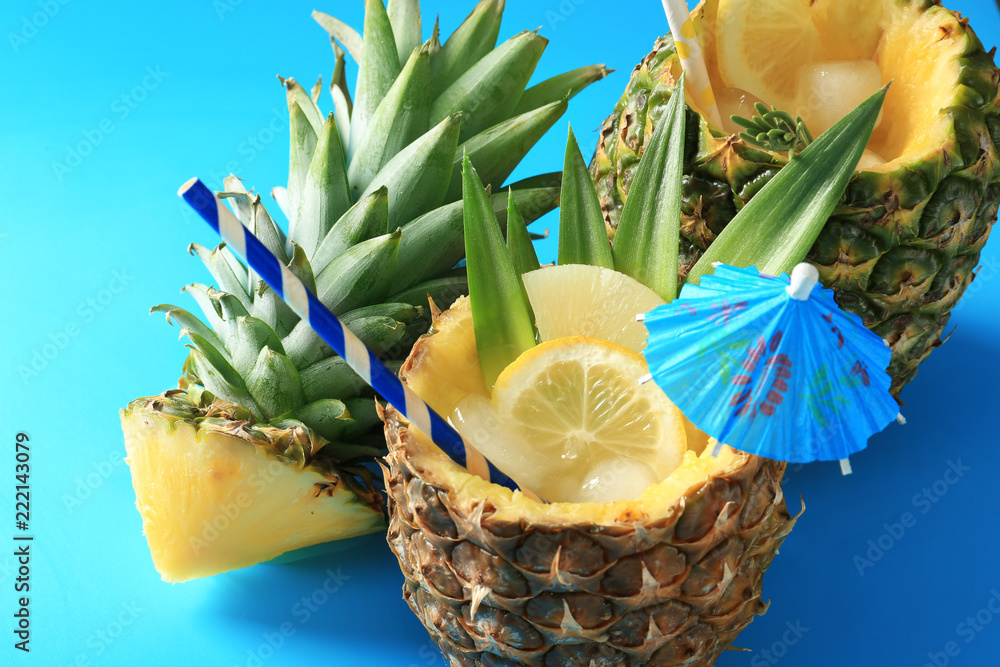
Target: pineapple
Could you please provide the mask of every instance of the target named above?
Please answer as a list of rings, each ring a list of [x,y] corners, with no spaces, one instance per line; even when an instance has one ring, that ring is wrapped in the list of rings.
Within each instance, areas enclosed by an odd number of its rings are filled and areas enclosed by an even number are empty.
[[[676,297],[675,264],[658,239],[672,227],[677,234],[685,111],[680,97],[664,112],[670,120],[656,136],[633,186],[650,195],[641,210],[631,206],[613,249],[609,244],[597,196],[571,132],[568,140],[561,197],[559,266],[541,268],[524,234],[507,233],[506,249],[482,186],[468,161],[464,172],[465,220],[471,295],[457,299],[416,343],[399,376],[440,414],[448,415],[469,443],[522,486],[517,492],[492,484],[455,463],[390,407],[382,413],[389,450],[383,469],[391,512],[388,539],[405,577],[403,596],[452,665],[468,667],[483,665],[711,665],[754,617],[767,609],[761,597],[762,576],[795,522],[786,509],[780,481],[786,464],[721,447],[692,426],[654,383],[641,384],[649,368],[637,352],[646,342],[634,315]],[[846,178],[868,135],[859,132],[848,157],[836,156],[837,165],[811,163],[817,191]],[[875,122],[876,107],[855,118],[851,129]],[[837,192],[814,197],[834,206]],[[775,203],[779,209],[800,195],[796,192]],[[509,203],[508,220],[517,218],[517,206]]]
[[[965,19],[929,0],[704,0],[693,13],[724,122],[721,129],[692,114],[687,140],[679,271],[682,278],[743,205],[787,163],[785,156],[741,140],[728,115],[750,116],[758,100],[803,117],[817,135],[829,122],[831,104],[854,105],[852,87],[872,76],[866,72],[815,92],[802,110],[811,68],[833,78],[843,60],[878,65],[873,86],[892,81],[879,124],[845,197],[815,241],[807,259],[818,267],[823,284],[834,289],[841,307],[857,315],[892,346],[892,390],[895,395],[914,377],[921,362],[939,345],[952,308],[973,279],[980,252],[997,217],[1000,192],[998,70]],[[670,36],[662,38],[635,69],[628,87],[603,127],[591,167],[610,235],[614,235],[637,163],[674,88],[681,68]]]
[[[290,116],[290,168],[287,186],[271,191],[289,222],[287,235],[260,202],[235,176],[225,179],[225,193],[236,215],[370,347],[397,368],[416,337],[428,329],[427,295],[448,302],[468,289],[464,270],[454,268],[464,256],[460,158],[467,153],[484,166],[484,179],[498,190],[530,148],[565,112],[570,97],[608,73],[602,65],[584,67],[525,88],[547,43],[537,32],[525,31],[496,46],[504,0],[482,0],[450,38],[441,45],[436,24],[430,39],[422,43],[418,0],[367,0],[363,36],[333,17],[317,12],[313,16],[330,34],[336,62],[330,88],[333,113],[320,112],[321,81],[308,92],[292,78],[283,79]],[[381,493],[365,464],[384,448],[374,395],[340,358],[223,244],[212,250],[191,245],[216,280],[214,287],[198,284],[184,287],[203,311],[203,319],[168,303],[152,309],[179,323],[191,349],[178,390],[132,402],[121,415],[133,485],[156,568],[167,582],[184,581],[262,562],[295,548],[384,529]],[[527,223],[555,207],[559,197],[559,174],[549,174],[511,185]],[[346,52],[361,64],[352,100],[345,77]],[[499,218],[506,220],[506,195],[494,201]]]
[[[256,564],[280,553],[335,538],[347,538],[383,529],[382,494],[373,486],[369,470],[359,465],[346,465],[330,455],[334,448],[325,446],[320,436],[297,423],[280,426],[251,423],[248,410],[212,398],[190,385],[158,397],[134,401],[122,416],[133,480],[148,483],[136,485],[137,501],[154,562],[166,582],[179,582]]]
[[[780,482],[785,464],[724,448],[720,457],[689,450],[671,476],[642,492],[637,499],[603,503],[544,503],[489,483],[456,464],[389,408],[384,415],[390,450],[384,472],[389,496],[390,520],[388,539],[405,576],[404,597],[452,665],[710,665],[752,619],[767,608],[761,597],[762,575],[794,522],[786,510]],[[469,301],[463,297],[435,321],[431,334],[418,340],[400,376],[444,415],[468,393],[486,393],[485,385],[467,380],[481,377]],[[535,287],[558,283],[558,268],[536,271]],[[539,322],[551,315],[536,308]]]
[[[766,605],[761,598],[762,576],[796,520],[786,510],[781,482],[786,464],[723,447],[693,426],[648,375],[649,367],[639,354],[648,336],[635,315],[676,299],[686,110],[682,96],[669,102],[631,183],[638,193],[625,209],[614,245],[610,244],[598,196],[571,130],[566,148],[560,202],[559,266],[542,268],[522,226],[510,224],[505,244],[486,191],[468,159],[462,164],[469,293],[436,318],[430,333],[418,339],[399,376],[452,423],[466,440],[470,466],[477,468],[477,451],[519,484],[517,492],[492,484],[455,463],[390,407],[382,412],[389,449],[383,472],[389,497],[389,541],[405,577],[403,596],[452,665],[577,665],[582,666],[711,665]],[[772,181],[766,192],[734,220],[732,228],[791,227],[788,239],[804,226],[821,224],[836,204],[873,130],[884,94],[878,92],[837,123],[837,131],[819,139],[813,150]],[[784,271],[792,253],[731,239],[718,243],[724,259],[743,253]],[[520,217],[513,195],[508,200],[508,222]]]

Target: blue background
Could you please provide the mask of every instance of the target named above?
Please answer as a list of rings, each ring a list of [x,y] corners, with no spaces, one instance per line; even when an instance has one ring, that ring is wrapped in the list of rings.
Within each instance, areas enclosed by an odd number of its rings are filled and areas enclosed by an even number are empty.
[[[216,243],[209,229],[186,212],[175,192],[179,183],[198,173],[214,187],[231,170],[265,193],[286,179],[287,143],[284,96],[275,74],[294,75],[307,86],[334,64],[325,34],[309,17],[314,2],[237,0],[161,3],[7,0],[0,18],[0,75],[5,93],[0,104],[0,262],[3,277],[0,388],[0,526],[13,524],[14,433],[30,433],[33,456],[32,654],[13,650],[13,528],[0,527],[0,663],[49,665],[353,665],[431,666],[445,664],[400,596],[402,577],[381,535],[335,544],[335,553],[287,565],[268,564],[182,585],[163,584],[151,565],[124,457],[117,411],[133,399],[173,387],[185,353],[175,328],[145,313],[164,300],[188,304],[178,291],[184,283],[211,280],[198,261],[184,252],[188,242]],[[996,665],[1000,647],[1000,598],[996,489],[1000,467],[995,402],[1000,362],[1000,242],[992,241],[982,256],[982,271],[951,320],[956,329],[903,394],[909,426],[892,426],[852,460],[856,474],[842,479],[835,463],[792,468],[785,489],[792,510],[802,495],[809,507],[766,575],[764,593],[772,607],[737,639],[754,653],[727,652],[719,665]],[[611,4],[594,0],[510,0],[501,38],[538,26],[552,41],[536,73],[536,81],[568,68],[602,61],[619,71],[574,99],[569,114],[586,155],[593,154],[597,129],[627,83],[630,70],[666,28],[657,0]],[[1000,41],[997,8],[986,0],[951,0],[950,6],[967,14],[988,48]],[[530,155],[517,176],[559,169],[566,129],[563,121]],[[444,35],[450,34],[473,2],[425,2],[425,37],[437,12]],[[299,602],[321,588],[330,570],[340,573],[338,592],[306,614]],[[361,28],[362,1],[318,5]],[[913,517],[903,532],[893,526],[905,512]],[[542,255],[552,257],[555,237],[542,243]],[[539,231],[556,224],[551,216],[535,224]],[[963,466],[960,478],[946,471]]]

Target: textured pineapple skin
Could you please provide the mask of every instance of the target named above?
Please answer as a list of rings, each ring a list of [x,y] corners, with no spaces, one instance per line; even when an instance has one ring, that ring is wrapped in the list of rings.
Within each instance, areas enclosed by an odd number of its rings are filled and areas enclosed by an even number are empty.
[[[690,490],[680,499],[654,516],[623,511],[612,521],[548,521],[500,518],[490,498],[470,498],[466,490],[455,487],[427,451],[432,446],[410,432],[390,406],[384,417],[389,451],[384,469],[390,518],[387,541],[397,557],[405,579],[402,595],[449,661],[459,667],[511,665],[624,667],[634,665],[711,665],[747,624],[768,607],[761,599],[762,576],[795,520],[787,511],[780,486],[785,464],[742,453],[733,468]]]
[[[920,363],[939,345],[951,311],[971,282],[1000,205],[1000,157],[1000,102],[996,91],[1000,72],[964,18],[954,25],[960,26],[959,80],[952,105],[945,110],[953,130],[945,143],[937,150],[892,172],[859,172],[849,184],[845,198],[825,225],[807,259],[819,268],[822,284],[835,290],[840,307],[861,317],[866,326],[887,340],[894,350],[889,371],[895,396],[916,374]],[[682,211],[680,270],[681,278],[741,208],[784,165],[784,158],[748,145],[736,136],[713,131],[705,120],[689,109]],[[671,37],[658,39],[653,50],[635,67],[626,90],[602,128],[590,170],[596,182],[609,232],[613,236],[639,158],[674,88],[680,69]],[[900,5],[914,5],[926,10],[940,3],[923,0],[899,0]],[[716,3],[709,0],[693,12],[702,21]]]

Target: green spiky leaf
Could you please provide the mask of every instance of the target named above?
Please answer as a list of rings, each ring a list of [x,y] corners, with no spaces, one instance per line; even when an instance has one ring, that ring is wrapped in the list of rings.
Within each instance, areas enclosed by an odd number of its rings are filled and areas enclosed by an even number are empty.
[[[535,321],[534,316],[525,286],[520,277],[529,272],[540,268],[540,264],[524,220],[519,211],[515,199],[515,194],[513,190],[508,190],[507,227],[507,249],[515,272],[518,276],[525,303],[528,304],[528,310],[533,326]]]
[[[521,97],[513,113],[519,115],[552,103],[562,100],[569,100],[591,84],[604,78],[615,70],[608,70],[604,64],[597,64],[583,67],[554,76],[527,89]]]
[[[683,95],[672,96],[643,154],[630,187],[630,194],[623,208],[613,246],[614,269],[634,278],[656,292],[668,303],[676,298],[678,290],[678,250],[680,227],[686,108]],[[676,90],[685,90],[683,73]]]
[[[360,63],[363,57],[363,41],[361,36],[352,28],[338,19],[325,13],[313,10],[312,17],[334,39],[343,45],[351,55],[355,62]]]
[[[384,359],[405,356],[409,351],[410,345],[403,344],[410,330],[409,325],[421,320],[424,308],[404,303],[387,302],[359,308],[344,314],[340,320],[373,352]],[[425,327],[419,334],[427,332]]]
[[[212,298],[211,293],[216,290],[211,290],[207,286],[195,283],[186,286],[181,290],[192,296],[200,308],[209,326],[221,336],[225,336],[228,332],[228,323],[223,319],[221,308],[216,300]]]
[[[310,257],[329,231],[353,203],[351,196],[344,153],[341,144],[339,132],[334,115],[330,113],[323,126],[303,186],[299,201],[299,209],[296,215],[297,223],[295,240]]]
[[[233,367],[241,377],[245,377],[255,366],[260,349],[266,346],[284,355],[284,349],[274,331],[264,321],[251,317],[237,317],[232,334],[227,341],[227,345],[231,351]]]
[[[481,0],[458,28],[452,34],[432,57],[432,97],[436,98],[472,66],[493,50],[498,37],[505,0]],[[437,23],[433,34],[438,35]]]
[[[419,0],[389,0],[387,10],[397,48],[399,63],[405,63],[413,51],[421,45],[421,16]]]
[[[227,251],[224,242],[211,251],[199,244],[191,243],[188,248],[189,254],[198,256],[215,279],[219,289],[235,296],[246,308],[252,304],[252,300],[246,288],[247,280],[246,274],[238,275],[233,271],[233,265],[224,255]]]
[[[508,188],[507,195],[508,204],[507,209],[507,244],[508,252],[515,270],[519,276],[540,268],[540,264],[524,219],[519,210],[516,201],[514,190]]]
[[[225,340],[232,334],[232,330],[236,317],[249,315],[248,311],[237,298],[230,294],[204,285],[195,283],[185,286],[182,290],[192,295],[204,314],[210,325],[219,335],[220,339]]]
[[[249,392],[258,405],[265,420],[269,420],[292,410],[305,402],[305,396],[300,376],[294,364],[283,354],[277,352],[268,347],[263,347],[246,379],[246,385]]]
[[[316,288],[314,273],[306,253],[304,249],[292,241],[293,252],[292,257],[287,266],[292,274],[302,282],[309,291],[315,292]]]
[[[438,96],[432,104],[430,115],[431,123],[437,123],[452,114],[459,112],[463,114],[460,141],[466,141],[478,133],[510,117],[546,46],[547,40],[536,33],[525,31],[513,37],[481,59]]]
[[[317,289],[316,295],[336,316],[367,304],[379,302],[385,299],[393,282],[401,234],[399,230],[355,245],[328,264],[316,277]]]
[[[406,332],[406,325],[390,317],[375,316],[356,319],[350,326],[351,331],[359,338],[366,347],[378,356],[383,356],[394,351],[397,355],[403,351],[398,349],[401,341]]]
[[[286,213],[290,221],[288,238],[294,239],[298,236],[297,227],[298,223],[297,216],[300,206],[301,197],[318,139],[318,133],[303,107],[300,103],[302,96],[297,93],[302,89],[293,79],[284,79],[289,113],[290,144],[289,155],[289,173],[287,191],[288,200]]]
[[[559,265],[574,264],[585,264],[614,269],[614,263],[598,195],[573,133],[571,126],[568,132],[563,171],[560,204],[558,259]]]
[[[222,399],[240,406],[248,410],[259,418],[265,417],[241,379],[235,384],[229,381],[201,351],[192,345],[185,366],[185,373],[192,373],[201,384],[213,394]]]
[[[253,214],[252,209],[253,199],[253,195],[247,191],[243,185],[242,180],[232,174],[223,179],[224,188],[223,192],[217,193],[219,197],[226,200],[234,214],[240,221],[245,226],[249,227]]]
[[[350,120],[353,107],[346,77],[346,64],[343,50],[331,36],[331,41],[335,56],[335,65],[331,81],[330,91],[334,106],[334,112],[339,132],[342,148],[346,151],[350,141]]]
[[[345,404],[340,400],[326,398],[311,402],[296,409],[292,414],[293,418],[300,421],[326,439],[332,441],[342,438],[347,428],[353,421]]]
[[[299,107],[310,124],[315,135],[318,137],[322,130],[324,123],[324,118],[315,101],[311,95],[293,78],[284,78],[279,76],[278,78],[286,89],[286,101],[290,104],[294,104]]]
[[[161,304],[151,308],[149,313],[160,312],[164,313],[168,323],[177,322],[182,328],[182,337],[189,331],[196,333],[203,338],[231,362],[231,358],[227,349],[214,331],[196,316],[185,310],[169,304]]]
[[[361,58],[357,61],[359,65],[359,71],[355,93],[355,98],[351,121],[351,138],[348,151],[348,163],[352,160],[368,130],[368,126],[378,106],[388,93],[401,68],[390,21],[382,0],[365,0],[364,38]]]
[[[462,144],[457,152],[450,184],[444,201],[456,201],[462,197],[462,155],[467,154],[474,164],[484,165],[479,177],[497,192],[535,143],[563,116],[568,106],[568,101],[561,100],[510,119],[480,133]]]
[[[404,226],[395,279],[391,291],[398,291],[445,272],[454,267],[465,257],[465,247],[463,213],[463,202],[459,201],[431,211]],[[514,183],[511,188],[518,191],[519,201],[531,213],[526,222],[531,222],[556,207],[559,200],[559,187],[520,189],[520,183]],[[506,194],[496,194],[491,197],[494,212],[502,229],[507,228],[507,217]]]
[[[362,198],[338,220],[323,240],[312,259],[316,271],[321,271],[334,259],[352,246],[388,232],[388,188],[382,187]]]
[[[458,143],[461,125],[460,114],[455,114],[445,119],[401,151],[382,168],[363,193],[362,197],[382,187],[387,187],[389,198],[389,228],[393,229],[441,205],[445,196],[453,159]]]
[[[250,315],[265,322],[280,336],[286,336],[298,322],[300,318],[263,280],[258,280],[254,294],[254,302]]]
[[[225,199],[230,203],[236,217],[283,263],[287,263],[288,259],[285,249],[285,235],[279,226],[273,221],[261,202],[258,194],[246,191],[240,179],[235,176],[231,175],[224,179],[225,192],[218,194],[221,198]],[[248,289],[253,289],[255,273],[250,269],[251,278],[248,284]]]
[[[217,372],[222,379],[235,387],[239,388],[244,386],[241,374],[212,343],[193,331],[188,331],[187,335],[192,345]]]
[[[387,317],[401,322],[405,322],[419,315],[423,308],[400,302],[384,302],[362,307],[344,314],[340,319],[344,324],[349,326],[355,321],[366,318],[377,317]]]
[[[376,400],[372,398],[362,397],[344,400],[344,402],[354,423],[348,426],[344,434],[344,438],[351,439],[360,437],[371,431],[372,428],[380,426],[382,422],[378,415],[376,407]],[[381,438],[377,441],[385,442]]]
[[[315,331],[310,325],[308,321],[302,320],[281,340],[282,344],[288,357],[297,368],[304,368],[317,363],[333,354],[333,350]]]
[[[341,399],[359,396],[368,389],[367,383],[351,369],[345,360],[340,357],[332,356],[305,367],[300,373],[307,401],[314,401],[322,399],[335,397]]]
[[[406,303],[418,306],[427,306],[429,298],[441,307],[448,308],[458,297],[469,294],[467,272],[463,269],[441,277],[426,281],[391,295],[386,299],[389,301]]]
[[[516,272],[507,253],[503,237],[488,195],[467,156],[463,163],[463,191],[466,252],[470,297],[476,341],[482,372],[487,387],[492,389],[500,373],[522,353],[535,345],[535,336],[520,277]]]
[[[378,173],[399,151],[416,140],[429,129],[430,98],[429,94],[430,68],[429,44],[425,44],[412,52],[404,68],[374,112],[365,135],[360,141],[348,171],[348,179],[355,190],[364,191]]]

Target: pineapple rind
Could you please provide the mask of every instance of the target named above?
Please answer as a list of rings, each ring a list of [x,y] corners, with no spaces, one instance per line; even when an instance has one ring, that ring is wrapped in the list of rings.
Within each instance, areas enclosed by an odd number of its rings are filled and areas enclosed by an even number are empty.
[[[951,311],[971,281],[1000,204],[1000,100],[996,91],[1000,73],[966,20],[927,0],[887,0],[886,6],[904,12],[934,12],[928,16],[940,22],[955,57],[934,66],[951,73],[949,96],[931,123],[939,144],[928,152],[857,174],[848,187],[846,196],[821,233],[807,259],[818,267],[823,284],[834,289],[838,303],[890,343],[894,352],[889,370],[895,395],[915,376],[920,363],[939,345]],[[689,109],[680,252],[680,272],[682,277],[741,207],[785,164],[785,157],[747,145],[737,137],[724,135]],[[660,117],[681,71],[669,34],[637,65],[627,89],[603,127],[591,166],[611,236],[614,230],[641,153],[655,126],[649,116]],[[712,40],[716,1],[706,0],[694,11],[702,35]]]
[[[285,428],[259,427],[238,418],[239,409],[216,400],[203,409],[176,390],[165,396],[134,400],[121,414],[127,455],[144,530],[156,568],[163,580],[174,584],[264,562],[292,550],[335,539],[342,539],[382,530],[385,526],[381,495],[371,482],[371,476],[354,466],[342,466],[321,454],[324,441],[300,426]]]
[[[618,666],[653,664],[711,665],[753,618],[767,610],[761,596],[762,575],[795,521],[786,510],[780,483],[785,464],[730,450],[700,481],[680,491],[670,486],[648,490],[643,499],[608,504],[603,511],[590,505],[561,503],[545,506],[475,478],[442,456],[420,433],[408,428],[391,408],[384,414],[390,451],[384,473],[389,494],[390,522],[388,540],[406,579],[402,594],[453,666],[591,664]],[[686,466],[701,458],[690,454]]]

